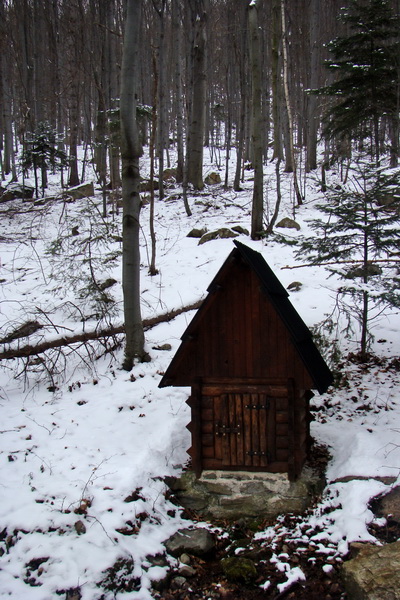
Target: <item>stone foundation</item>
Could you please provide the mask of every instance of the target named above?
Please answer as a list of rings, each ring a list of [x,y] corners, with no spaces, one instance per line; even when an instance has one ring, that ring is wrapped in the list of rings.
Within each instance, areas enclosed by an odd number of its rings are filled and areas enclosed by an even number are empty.
[[[305,510],[322,490],[325,484],[324,478],[305,465],[299,478],[295,481],[289,481],[287,473],[280,473],[216,471],[204,471],[199,479],[192,471],[184,471],[180,477],[166,481],[179,503],[184,507],[195,511],[203,516],[216,519],[263,518],[273,518],[283,513],[299,513]]]

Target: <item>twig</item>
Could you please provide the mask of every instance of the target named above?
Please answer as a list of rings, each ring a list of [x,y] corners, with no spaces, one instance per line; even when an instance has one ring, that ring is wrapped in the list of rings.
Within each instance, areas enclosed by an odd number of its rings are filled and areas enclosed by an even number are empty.
[[[113,540],[107,532],[104,526],[97,517],[88,514],[87,513],[86,518],[95,520],[101,527],[106,535],[112,543],[114,545],[118,544],[117,543],[114,539]]]
[[[50,463],[49,463],[44,459],[31,450],[31,454],[37,458],[42,462],[42,463],[41,467],[42,473],[44,469],[43,464],[46,465],[46,466],[49,470],[50,475],[52,475],[52,468]]]
[[[26,417],[33,422],[40,427],[41,427],[47,430],[49,434],[50,436],[56,427],[54,427],[51,429],[47,427],[46,426],[39,423],[34,419],[28,416]],[[32,453],[34,454],[33,451]]]
[[[109,460],[109,459],[104,458],[98,465],[93,468],[91,473],[83,488],[80,501],[82,502],[85,498],[86,493],[89,485],[90,484],[94,481],[94,476],[96,472],[103,464]]]
[[[59,333],[59,329],[64,329],[70,331],[72,331],[72,329],[65,326],[56,325],[50,318],[46,312],[38,306],[35,306],[35,310],[45,318],[55,330],[58,334]]]

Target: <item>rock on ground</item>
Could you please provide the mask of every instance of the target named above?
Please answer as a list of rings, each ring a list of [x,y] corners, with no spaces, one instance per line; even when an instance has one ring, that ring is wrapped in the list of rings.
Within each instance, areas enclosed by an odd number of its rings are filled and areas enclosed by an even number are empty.
[[[343,571],[345,584],[350,600],[400,600],[400,541],[392,543],[382,546],[376,546],[368,544],[363,544],[357,545],[359,551],[356,557],[343,564]]]
[[[67,196],[75,200],[93,196],[94,194],[94,186],[93,182],[86,182],[77,186],[69,188],[66,192]]]
[[[206,233],[201,237],[199,241],[199,245],[201,245],[215,239],[221,239],[238,237],[238,234],[231,229],[223,227],[217,230]]]
[[[220,184],[221,182],[221,178],[219,174],[215,172],[211,172],[204,180],[207,185],[213,185]]]
[[[300,225],[294,220],[288,217],[285,217],[276,224],[277,229],[278,228],[286,228],[300,230]]]
[[[186,528],[179,531],[168,539],[165,543],[166,551],[173,556],[178,557],[184,553],[197,556],[203,556],[207,554],[215,547],[215,543],[213,535],[207,530],[202,528],[191,529]]]
[[[25,184],[25,185],[16,182],[14,183],[10,183],[5,189],[1,188],[0,191],[0,203],[1,203],[16,199],[21,199],[28,200],[33,198],[34,194],[34,188]]]

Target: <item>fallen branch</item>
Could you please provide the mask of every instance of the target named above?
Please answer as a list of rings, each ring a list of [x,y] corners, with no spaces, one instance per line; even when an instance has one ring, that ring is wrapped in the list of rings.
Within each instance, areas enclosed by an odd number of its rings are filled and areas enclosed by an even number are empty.
[[[37,331],[44,327],[37,321],[29,321],[18,327],[5,337],[0,340],[0,343],[4,344],[5,343],[11,343],[11,342],[21,338],[30,336]]]
[[[317,263],[310,263],[290,266],[288,265],[281,267],[282,270],[287,269],[296,269],[306,267],[328,266],[333,265],[340,265],[363,264],[364,261],[362,259],[360,260],[336,261],[325,262]],[[389,263],[393,262],[397,263],[400,262],[400,257],[395,259],[380,259],[368,261],[368,262],[373,263]]]
[[[76,343],[82,343],[103,338],[111,337],[115,335],[124,333],[124,325],[116,327],[112,327],[91,332],[88,332],[71,336],[66,336],[35,345],[26,345],[19,348],[8,349],[0,352],[0,359],[25,358],[38,355],[52,349],[72,345]],[[190,305],[185,306],[151,318],[143,320],[143,326],[146,331],[160,323],[169,322],[182,313],[197,309],[201,305],[202,301],[198,301]]]

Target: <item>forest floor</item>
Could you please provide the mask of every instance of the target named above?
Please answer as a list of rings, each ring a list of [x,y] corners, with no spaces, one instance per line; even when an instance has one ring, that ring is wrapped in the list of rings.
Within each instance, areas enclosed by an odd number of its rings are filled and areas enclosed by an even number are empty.
[[[350,532],[339,541],[335,535],[330,538],[330,528],[341,511],[343,516],[350,507],[336,503],[335,496],[340,486],[350,485],[357,493],[357,481],[362,481],[366,491],[373,488],[373,478],[354,476],[345,476],[340,482],[327,486],[322,496],[314,498],[312,506],[301,514],[285,514],[272,521],[262,520],[252,522],[244,519],[234,522],[211,523],[218,541],[215,550],[207,557],[200,558],[192,557],[191,563],[195,572],[190,578],[181,581],[179,568],[171,572],[168,587],[155,596],[161,600],[217,599],[276,600],[280,599],[313,600],[343,600],[348,598],[341,570],[343,562],[357,556],[357,544],[353,545],[354,541],[367,541],[377,544],[391,543],[400,539],[400,514],[388,514],[382,507],[382,500],[387,492],[398,487],[397,477],[388,477],[382,490],[365,505],[367,510],[353,513],[355,520],[364,519],[367,534],[357,539],[351,531],[351,516],[349,515]],[[355,355],[349,355],[348,366],[357,364],[351,381],[347,380],[344,387],[350,392],[355,382],[361,383],[368,376],[370,389],[380,389],[383,375],[390,387],[400,383],[400,363],[398,359],[388,360],[371,355],[366,362],[360,363]],[[240,557],[250,559],[256,566],[256,575],[249,581],[239,577],[235,582],[226,577],[221,564],[226,557]],[[322,475],[333,459],[327,446],[313,443],[308,463]],[[350,397],[354,407],[343,405],[345,418],[349,421],[357,421],[360,412],[378,414],[376,407],[366,404],[361,407],[355,397]],[[313,407],[313,419],[325,424],[332,414],[329,397],[322,403]],[[202,519],[189,511],[188,517],[195,522]]]
[[[369,360],[361,364],[357,359],[359,336],[356,324],[347,338],[340,318],[332,317],[336,326],[331,333],[322,329],[325,348],[336,352],[337,385],[311,401],[314,458],[325,470],[326,488],[304,515],[282,515],[274,522],[208,522],[177,507],[163,480],[180,473],[185,466],[190,439],[186,426],[190,419],[187,388],[158,388],[158,384],[179,345],[181,336],[194,314],[192,309],[146,330],[146,345],[152,361],[135,365],[130,374],[122,370],[123,334],[115,333],[108,338],[83,340],[67,346],[51,347],[51,343],[65,336],[79,336],[109,327],[122,327],[121,256],[121,216],[109,197],[107,218],[102,218],[102,191],[96,188],[94,197],[65,201],[55,178],[45,198],[35,201],[14,200],[0,205],[0,319],[2,351],[17,350],[26,345],[50,344],[49,349],[34,356],[0,360],[0,404],[2,419],[0,434],[0,598],[111,600],[226,598],[251,600],[284,598],[334,600],[346,598],[341,577],[341,564],[351,556],[353,542],[388,542],[398,538],[398,528],[373,512],[372,500],[400,483],[399,311],[387,310],[374,320]],[[250,228],[252,173],[246,170],[241,193],[218,184],[207,186],[203,192],[189,195],[193,216],[186,217],[180,188],[168,182],[166,199],[156,201],[157,275],[149,276],[149,210],[145,197],[141,220],[142,310],[145,320],[188,306],[203,299],[210,282],[233,248],[232,239],[216,239],[201,245],[187,234],[193,229]],[[256,242],[243,232],[238,239],[261,253],[286,288],[295,281],[301,284],[289,299],[309,327],[313,327],[335,312],[341,280],[322,266],[302,267],[294,255],[296,239],[312,234],[307,220],[319,215],[315,204],[321,197],[318,183],[309,176],[305,201],[301,207],[294,206],[292,175],[283,176],[281,217],[295,218],[301,229],[276,229],[277,234]],[[190,557],[192,573],[182,580],[180,561],[166,553],[164,541],[183,527],[205,527],[216,537],[216,547],[208,557]],[[249,557],[256,565],[257,575],[249,581],[227,581],[220,560],[227,556]],[[276,197],[274,165],[267,165],[264,183],[267,215],[272,213]],[[218,170],[209,159],[205,171]],[[332,170],[328,175],[333,181],[340,176]]]

